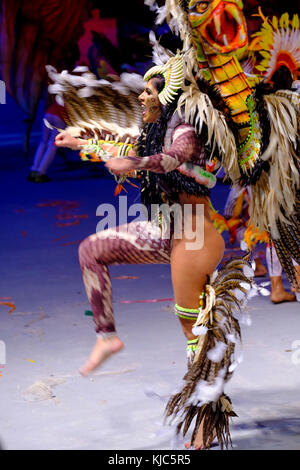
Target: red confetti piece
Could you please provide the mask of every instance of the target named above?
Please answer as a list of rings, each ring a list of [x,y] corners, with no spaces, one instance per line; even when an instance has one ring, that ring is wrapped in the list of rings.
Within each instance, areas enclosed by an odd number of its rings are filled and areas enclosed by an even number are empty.
[[[87,219],[89,217],[88,214],[59,214],[54,217],[58,220],[78,219]]]
[[[28,235],[28,232],[26,231],[22,231],[21,233],[24,237],[25,239]]]
[[[62,207],[66,209],[71,209],[78,208],[80,205],[81,204],[77,201],[64,201],[58,200],[56,201],[51,201],[38,203],[37,202],[36,207]]]
[[[172,298],[168,298],[164,299],[154,299],[136,300],[125,300],[119,302],[125,304],[140,303],[154,303],[168,301],[176,301]]]
[[[135,279],[140,279],[140,277],[138,276],[128,276],[125,275],[121,276],[114,277],[111,279],[120,280]]]
[[[14,212],[17,214],[21,214],[26,213],[26,210],[21,208],[19,209],[14,209]]]
[[[62,244],[61,246],[67,246],[74,245],[78,245],[80,244],[82,240],[78,241],[68,242]]]
[[[62,236],[54,239],[51,241],[56,242],[57,242],[67,238],[70,236],[66,234]]]
[[[37,203],[36,206],[37,207],[55,207],[61,205],[61,201],[50,201],[52,202]]]
[[[66,227],[78,225],[80,224],[80,221],[78,220],[76,220],[72,222],[61,223],[57,223],[56,222],[55,227]]]
[[[0,305],[6,306],[10,307],[10,309],[8,313],[11,313],[16,310],[16,305],[10,302],[0,302]]]

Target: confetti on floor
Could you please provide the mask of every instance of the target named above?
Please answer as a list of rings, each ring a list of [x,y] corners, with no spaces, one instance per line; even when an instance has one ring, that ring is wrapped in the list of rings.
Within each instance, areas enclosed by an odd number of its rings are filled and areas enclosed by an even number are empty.
[[[14,209],[14,212],[17,214],[22,214],[26,213],[26,210],[21,208],[19,209]]]
[[[55,227],[60,227],[58,228],[73,226],[78,225],[80,224],[80,220],[76,220],[72,222],[60,223],[57,222],[55,225]]]
[[[136,300],[123,300],[119,302],[125,304],[140,303],[154,303],[168,301],[176,301],[172,298],[168,298],[164,299],[154,299]]]
[[[65,209],[66,210],[70,209],[79,208],[80,204],[78,201],[64,201],[58,200],[56,201],[51,201],[38,203],[37,202],[36,207],[61,207]]]
[[[79,241],[66,242],[62,244],[61,245],[61,246],[65,246],[78,245],[83,241],[81,240],[77,240]]]
[[[89,217],[88,214],[70,214],[64,213],[66,214],[58,214],[54,217],[58,220],[62,220],[79,219],[87,219]]]
[[[15,311],[16,309],[16,305],[14,303],[10,302],[0,302],[0,305],[6,306],[11,308],[10,309],[8,313],[11,313]]]
[[[120,276],[117,276],[112,278],[112,279],[117,280],[126,280],[131,279],[129,280],[136,279],[140,279],[140,276],[129,276],[124,275]]]
[[[60,241],[69,237],[69,235],[65,234],[66,235],[62,235],[61,237],[56,238],[52,240],[54,243]]]

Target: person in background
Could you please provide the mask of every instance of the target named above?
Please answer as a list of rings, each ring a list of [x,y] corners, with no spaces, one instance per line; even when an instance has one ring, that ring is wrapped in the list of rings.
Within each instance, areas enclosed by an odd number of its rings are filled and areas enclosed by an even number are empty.
[[[228,196],[224,210],[225,216],[230,227],[230,239],[231,243],[237,242],[241,243],[244,239],[249,217],[249,207],[251,196],[250,188],[244,188],[233,186]],[[296,299],[295,295],[288,292],[284,289],[282,281],[282,268],[275,249],[272,250],[272,256],[268,245],[266,249],[266,259],[268,272],[266,268],[260,257],[260,250],[258,242],[251,250],[251,260],[255,263],[254,272],[255,277],[264,277],[267,273],[269,273],[271,284],[271,294],[270,299],[273,304],[295,301]]]
[[[295,301],[297,296],[286,291],[285,290],[282,283],[282,267],[279,260],[277,255],[275,249],[272,250],[272,257],[271,254],[271,250],[269,246],[267,246],[266,251],[266,258],[268,270],[271,282],[271,295],[270,300],[275,304],[286,302]]]
[[[51,180],[46,173],[54,159],[57,152],[57,148],[55,145],[55,139],[58,134],[58,131],[54,129],[49,129],[43,122],[42,126],[42,137],[33,159],[33,164],[27,177],[27,181],[35,183],[43,183],[48,182]],[[64,107],[54,102],[47,107],[44,118],[53,126],[63,130],[66,126],[64,120]]]

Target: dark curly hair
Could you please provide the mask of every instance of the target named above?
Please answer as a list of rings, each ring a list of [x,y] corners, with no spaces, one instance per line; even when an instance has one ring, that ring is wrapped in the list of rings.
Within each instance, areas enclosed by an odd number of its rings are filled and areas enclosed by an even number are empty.
[[[146,124],[143,129],[140,137],[138,140],[138,151],[140,156],[153,155],[161,152],[163,147],[164,139],[166,132],[168,123],[177,108],[178,99],[181,93],[180,91],[175,100],[171,103],[163,106],[160,118],[157,122],[153,123]],[[150,78],[152,82],[159,94],[162,91],[165,85],[165,80],[163,75],[157,74]]]
[[[150,211],[150,204],[161,204],[167,201],[171,203],[178,202],[178,195],[182,192],[199,196],[209,196],[209,190],[198,183],[194,179],[180,173],[176,170],[164,174],[160,174],[149,171],[144,171],[140,173],[141,189],[141,200],[147,206]],[[145,125],[138,140],[138,153],[140,157],[154,155],[162,152],[166,133],[168,125],[173,115],[177,109],[178,99],[182,93],[181,89],[173,101],[162,108],[161,116],[157,122],[153,123],[149,123]],[[165,83],[163,75],[155,75],[151,78],[153,84],[159,93],[163,90]]]

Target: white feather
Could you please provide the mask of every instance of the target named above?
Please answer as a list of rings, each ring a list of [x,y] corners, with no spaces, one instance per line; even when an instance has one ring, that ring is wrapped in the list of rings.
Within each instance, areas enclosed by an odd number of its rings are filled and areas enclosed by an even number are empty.
[[[233,293],[237,299],[237,300],[241,301],[245,296],[245,294],[240,290],[236,288],[236,289],[233,290]]]
[[[192,329],[192,333],[196,336],[206,335],[205,334],[207,333],[208,329],[208,328],[202,325],[202,326],[195,327]]]
[[[253,268],[246,265],[246,266],[243,267],[243,272],[246,277],[251,278],[254,276],[254,272]]]
[[[230,342],[234,344],[237,344],[238,341],[235,335],[233,334],[226,334],[226,339]]]
[[[207,354],[208,359],[209,359],[213,362],[217,363],[221,362],[224,357],[224,356],[227,346],[224,342],[220,341],[216,341],[215,343],[215,347],[208,351]]]
[[[248,291],[251,289],[251,285],[250,284],[245,282],[241,282],[240,285],[241,287]]]
[[[212,402],[216,402],[222,394],[224,389],[224,376],[225,372],[222,368],[215,380],[213,384],[210,384],[206,381],[200,380],[196,387],[195,391],[190,398],[189,404],[194,404],[200,406],[204,405],[204,404]]]

